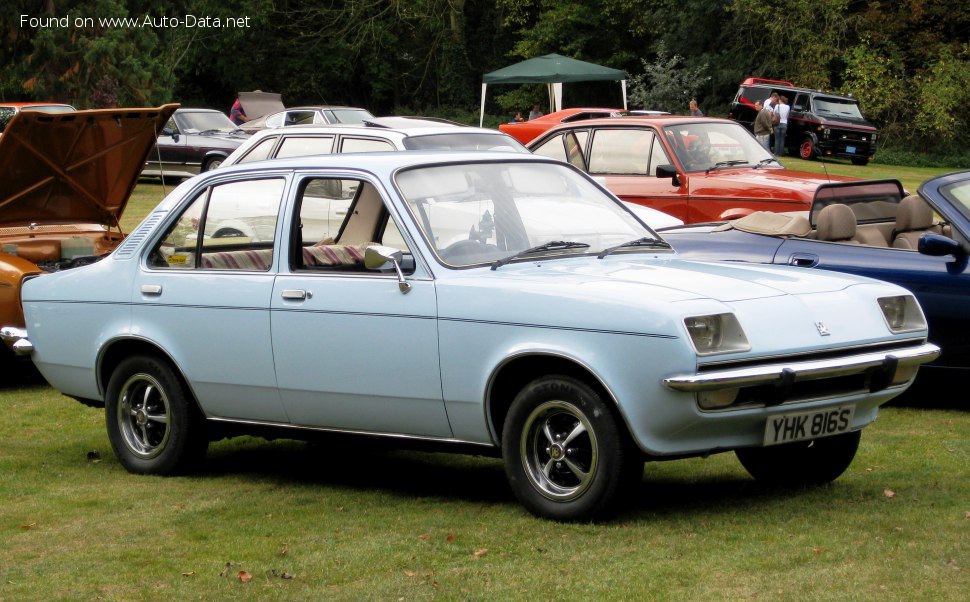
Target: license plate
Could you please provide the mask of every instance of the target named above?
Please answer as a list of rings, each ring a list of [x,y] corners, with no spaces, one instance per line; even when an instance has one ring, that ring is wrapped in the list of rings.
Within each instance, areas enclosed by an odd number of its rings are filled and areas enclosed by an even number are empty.
[[[846,148],[846,152],[849,153],[855,153],[856,151],[856,147],[854,146],[847,146]]]
[[[849,431],[854,413],[854,406],[846,406],[822,410],[776,415],[768,418],[765,430],[763,445],[767,446],[834,435]]]

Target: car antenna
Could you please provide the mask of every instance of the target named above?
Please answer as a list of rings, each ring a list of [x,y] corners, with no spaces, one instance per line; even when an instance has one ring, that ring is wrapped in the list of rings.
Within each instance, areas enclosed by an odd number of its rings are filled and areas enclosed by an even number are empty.
[[[827,169],[825,161],[820,159],[819,161],[821,164],[827,180],[830,184],[832,182],[829,174],[827,171]]]
[[[164,170],[161,159],[160,153],[160,149],[156,140],[156,148],[155,148],[158,160],[159,171],[161,184],[163,192],[163,197],[167,195],[167,191],[165,185],[165,179]]]

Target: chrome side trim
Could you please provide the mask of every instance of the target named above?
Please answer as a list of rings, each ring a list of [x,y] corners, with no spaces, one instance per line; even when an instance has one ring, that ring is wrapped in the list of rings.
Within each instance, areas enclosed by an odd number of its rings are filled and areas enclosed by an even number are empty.
[[[675,390],[687,392],[698,392],[740,387],[776,384],[783,384],[787,382],[839,377],[857,374],[887,366],[913,367],[936,359],[940,354],[939,347],[929,342],[920,346],[853,355],[821,360],[798,361],[760,365],[743,368],[721,370],[699,374],[673,376],[664,379],[663,384]]]
[[[34,349],[32,344],[28,338],[28,331],[24,328],[7,326],[0,329],[0,338],[17,356],[26,356],[31,355]]]
[[[393,439],[434,442],[436,443],[457,444],[477,446],[485,448],[495,448],[494,444],[469,441],[453,438],[412,435],[401,433],[391,433],[361,430],[343,429],[328,427],[320,427],[263,421],[236,419],[208,416],[207,420],[220,423],[246,425],[305,431],[378,437]]]

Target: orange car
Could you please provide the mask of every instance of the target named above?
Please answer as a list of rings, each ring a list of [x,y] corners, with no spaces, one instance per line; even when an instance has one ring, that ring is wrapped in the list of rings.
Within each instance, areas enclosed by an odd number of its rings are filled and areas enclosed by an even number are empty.
[[[0,324],[23,327],[24,322],[20,301],[21,283],[28,277],[91,263],[115,249],[124,239],[119,220],[157,135],[178,105],[155,108],[111,109],[55,113],[36,111],[20,111],[10,120],[0,141],[0,242]]]
[[[738,122],[719,118],[663,116],[628,118],[590,119],[558,126],[527,145],[534,153],[566,161],[600,179],[608,189],[625,201],[646,205],[690,223],[737,218],[757,210],[774,212],[809,210],[819,184],[834,181],[848,181],[856,178],[832,177],[786,169]]]

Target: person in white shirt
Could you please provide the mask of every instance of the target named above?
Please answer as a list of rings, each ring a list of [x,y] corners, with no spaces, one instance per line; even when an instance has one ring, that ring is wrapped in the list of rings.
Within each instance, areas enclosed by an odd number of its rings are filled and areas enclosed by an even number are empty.
[[[763,108],[770,112],[774,112],[779,99],[779,95],[777,92],[773,92],[769,97],[763,104]]]
[[[779,119],[778,123],[774,127],[775,156],[783,156],[785,153],[785,141],[790,110],[788,103],[788,98],[785,96],[780,96],[779,100],[775,109],[778,115]]]

